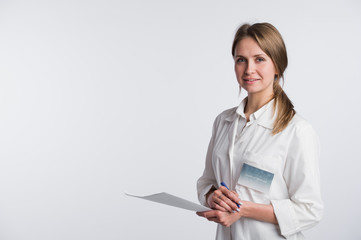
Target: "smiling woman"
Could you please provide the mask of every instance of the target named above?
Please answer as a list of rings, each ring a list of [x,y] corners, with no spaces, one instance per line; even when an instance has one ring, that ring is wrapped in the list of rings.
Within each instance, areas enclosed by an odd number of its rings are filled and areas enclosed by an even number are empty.
[[[248,98],[254,97],[251,89],[251,93],[240,83],[252,83],[252,79],[252,75],[260,74],[265,75],[257,80],[262,80],[262,85],[269,86],[265,92],[261,91],[261,94],[266,101],[274,96],[274,108],[278,103],[278,112],[273,131],[273,135],[284,129],[295,114],[294,106],[280,85],[280,80],[283,79],[284,72],[288,64],[288,59],[285,45],[281,35],[277,29],[272,25],[268,23],[263,23],[261,24],[255,24],[251,26],[247,24],[242,25],[236,32],[232,47],[232,54],[236,62],[235,69],[237,79],[241,87],[248,91]],[[248,54],[249,59],[245,59],[241,54]],[[246,62],[243,64],[236,64],[239,62]]]
[[[222,112],[214,122],[213,133],[207,153],[205,169],[197,184],[199,201],[214,210],[203,212],[199,212],[198,215],[218,223],[217,240],[234,239],[266,239],[270,240],[283,239],[304,239],[302,231],[313,226],[321,219],[323,212],[323,205],[320,193],[319,164],[319,147],[318,138],[310,124],[296,113],[292,104],[279,83],[287,66],[287,55],[285,45],[280,34],[275,27],[268,23],[260,23],[252,25],[246,24],[240,27],[236,33],[232,48],[232,53],[235,63],[235,72],[240,87],[247,91],[248,97],[243,100],[239,106]],[[219,184],[227,183],[229,189]]]

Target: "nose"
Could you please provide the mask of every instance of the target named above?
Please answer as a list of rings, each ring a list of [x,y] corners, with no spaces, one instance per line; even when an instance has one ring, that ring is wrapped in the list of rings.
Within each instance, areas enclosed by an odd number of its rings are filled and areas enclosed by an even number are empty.
[[[245,70],[245,73],[248,75],[255,73],[255,67],[254,65],[250,60],[247,64],[247,66]]]

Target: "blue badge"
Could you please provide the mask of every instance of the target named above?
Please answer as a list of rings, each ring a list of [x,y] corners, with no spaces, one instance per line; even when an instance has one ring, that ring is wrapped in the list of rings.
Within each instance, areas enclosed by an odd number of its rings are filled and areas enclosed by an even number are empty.
[[[240,184],[258,191],[268,194],[269,191],[273,180],[274,174],[270,172],[266,171],[250,165],[246,163],[244,163],[240,174],[239,181]]]

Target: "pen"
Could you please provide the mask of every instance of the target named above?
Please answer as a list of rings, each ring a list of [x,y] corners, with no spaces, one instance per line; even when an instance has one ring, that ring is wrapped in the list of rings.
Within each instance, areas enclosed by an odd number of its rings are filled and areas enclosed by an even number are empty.
[[[238,209],[242,204],[242,202],[238,202],[240,203],[233,202],[237,205]],[[229,191],[229,189],[225,183],[223,182],[221,182],[221,185],[228,189]]]

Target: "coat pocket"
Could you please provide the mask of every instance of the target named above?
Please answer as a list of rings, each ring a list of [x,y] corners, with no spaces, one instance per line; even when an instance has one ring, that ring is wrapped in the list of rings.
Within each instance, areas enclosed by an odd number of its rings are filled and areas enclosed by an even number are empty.
[[[281,164],[281,159],[273,156],[267,156],[250,152],[247,152],[243,158],[243,163],[241,168],[239,174],[238,180],[236,185],[236,189],[241,199],[258,203],[266,204],[270,204],[270,195],[274,187],[274,181],[277,170]]]

